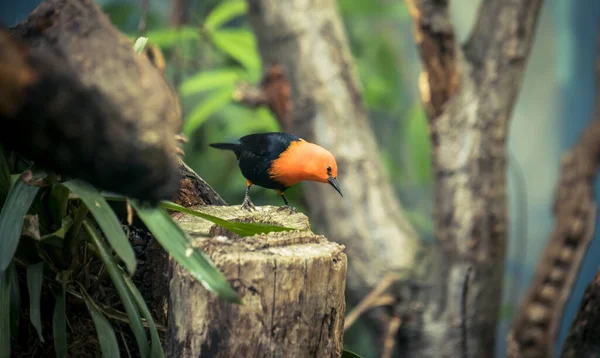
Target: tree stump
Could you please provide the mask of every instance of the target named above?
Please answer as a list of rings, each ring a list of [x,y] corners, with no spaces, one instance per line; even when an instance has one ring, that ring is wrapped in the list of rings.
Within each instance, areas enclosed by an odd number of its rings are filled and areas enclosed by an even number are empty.
[[[172,259],[170,263],[171,278],[170,287],[169,320],[170,337],[167,355],[176,357],[340,357],[342,352],[345,300],[344,296],[347,265],[347,259],[343,251],[344,247],[310,231],[310,225],[306,216],[300,213],[278,212],[276,207],[259,207],[257,212],[242,211],[239,206],[203,206],[202,211],[228,220],[267,223],[294,228],[299,230],[258,235],[242,238],[205,220],[187,215],[174,214],[174,218],[193,239],[195,244],[207,254],[226,277],[243,301],[242,305],[226,302],[207,290]]]

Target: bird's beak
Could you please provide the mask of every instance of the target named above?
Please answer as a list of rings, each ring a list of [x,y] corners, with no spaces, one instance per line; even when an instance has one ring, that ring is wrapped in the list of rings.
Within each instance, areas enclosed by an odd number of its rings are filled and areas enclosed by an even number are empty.
[[[328,181],[333,188],[343,197],[343,195],[338,182],[336,178],[331,176],[329,176]]]

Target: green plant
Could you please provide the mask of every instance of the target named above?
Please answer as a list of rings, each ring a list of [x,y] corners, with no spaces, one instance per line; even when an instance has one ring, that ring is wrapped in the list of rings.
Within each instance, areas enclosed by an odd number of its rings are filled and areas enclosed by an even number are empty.
[[[164,357],[157,327],[143,298],[131,277],[136,269],[136,258],[125,229],[109,203],[124,204],[128,201],[148,229],[165,250],[208,289],[224,299],[238,304],[241,300],[209,258],[191,244],[190,238],[167,214],[166,209],[197,216],[222,226],[242,236],[292,229],[269,225],[231,222],[169,202],[161,202],[159,206],[152,208],[119,196],[104,194],[89,184],[78,179],[67,180],[54,173],[40,171],[31,166],[19,173],[15,173],[17,165],[10,165],[5,152],[0,149],[0,186],[6,193],[4,203],[0,211],[0,346],[0,356],[10,356],[11,344],[14,340],[20,316],[18,271],[25,274],[29,296],[29,318],[42,343],[48,333],[43,331],[41,302],[43,288],[51,289],[55,297],[52,330],[57,357],[66,356],[68,346],[66,297],[69,295],[85,303],[94,324],[103,357],[118,357],[119,347],[111,321],[128,322],[142,357]],[[113,286],[123,310],[106,305],[94,296],[95,287],[106,284]]]

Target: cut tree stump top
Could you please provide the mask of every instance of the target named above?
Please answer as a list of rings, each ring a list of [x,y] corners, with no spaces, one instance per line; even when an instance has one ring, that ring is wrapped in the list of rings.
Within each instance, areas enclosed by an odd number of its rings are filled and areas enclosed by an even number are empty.
[[[345,303],[345,287],[347,263],[344,247],[312,232],[307,217],[301,213],[291,214],[287,211],[277,211],[277,207],[258,207],[256,212],[241,211],[240,206],[203,206],[198,208],[208,214],[232,221],[258,222],[294,228],[299,230],[240,237],[203,219],[179,213],[173,214],[174,219],[194,241],[194,246],[201,248],[212,260],[242,299],[243,306],[226,302],[207,290],[171,259],[172,277],[170,288],[169,323],[171,334],[168,351],[168,356],[189,357],[340,357],[342,350]]]

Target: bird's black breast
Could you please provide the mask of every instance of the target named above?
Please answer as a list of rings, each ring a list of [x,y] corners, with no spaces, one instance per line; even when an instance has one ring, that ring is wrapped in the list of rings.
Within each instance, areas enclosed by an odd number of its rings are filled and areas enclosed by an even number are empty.
[[[269,177],[269,172],[271,162],[279,157],[289,146],[291,142],[300,140],[300,138],[292,134],[277,132],[253,134],[240,138],[241,149],[238,156],[238,164],[244,177],[256,185],[271,189],[285,190],[287,187]]]

